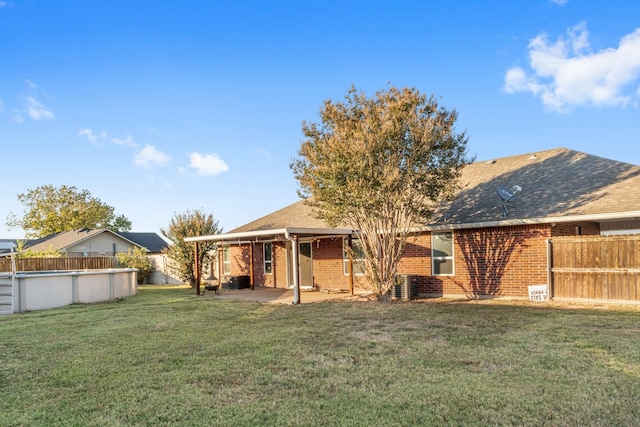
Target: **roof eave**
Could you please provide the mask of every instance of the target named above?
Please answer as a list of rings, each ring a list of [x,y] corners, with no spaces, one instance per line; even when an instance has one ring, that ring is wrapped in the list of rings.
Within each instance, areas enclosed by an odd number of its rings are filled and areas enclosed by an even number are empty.
[[[183,239],[186,242],[219,241],[228,241],[245,240],[254,238],[275,236],[280,235],[312,235],[316,236],[327,235],[349,235],[354,233],[355,230],[343,228],[317,228],[295,227],[288,227],[284,228],[231,233],[211,235],[187,237]]]

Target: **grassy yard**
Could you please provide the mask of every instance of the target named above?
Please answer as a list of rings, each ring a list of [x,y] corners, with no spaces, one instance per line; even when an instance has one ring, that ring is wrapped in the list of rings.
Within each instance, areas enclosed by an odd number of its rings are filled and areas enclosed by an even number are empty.
[[[473,303],[402,302],[383,305],[372,302],[329,302],[291,306],[194,297],[185,287],[143,287],[137,296],[124,300],[0,317],[0,426],[248,425],[345,425],[368,426],[433,425],[517,425],[586,426],[637,425],[640,419],[640,313],[639,309],[555,308],[524,305]]]

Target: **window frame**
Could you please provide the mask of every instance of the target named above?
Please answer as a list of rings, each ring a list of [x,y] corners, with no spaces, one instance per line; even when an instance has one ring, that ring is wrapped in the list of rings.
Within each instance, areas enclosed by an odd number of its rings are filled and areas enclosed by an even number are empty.
[[[273,246],[272,242],[263,242],[263,272],[265,275],[269,275],[273,274]],[[267,259],[267,244],[269,248],[269,259]],[[267,265],[269,267],[267,270]]]
[[[362,256],[361,258],[353,258],[353,270],[354,276],[362,276],[366,275],[366,258],[359,239],[356,237],[352,237],[352,248],[355,249],[354,245],[355,241],[359,247],[359,251]],[[343,237],[343,275],[348,276],[349,274],[349,257],[347,251],[349,239],[348,237]]]
[[[230,275],[231,273],[231,258],[230,249],[231,249],[230,245],[224,245],[223,248],[222,252],[223,252],[222,256],[223,262],[223,274],[226,275]]]
[[[431,268],[432,276],[455,276],[455,252],[454,235],[453,231],[440,231],[438,232],[432,232],[431,237]],[[450,255],[442,256],[436,256],[436,237],[440,235],[450,235]],[[440,261],[447,261],[450,260],[451,270],[452,271],[444,273],[438,272],[436,274],[436,265],[438,265],[438,270],[441,271],[441,264],[435,262]]]

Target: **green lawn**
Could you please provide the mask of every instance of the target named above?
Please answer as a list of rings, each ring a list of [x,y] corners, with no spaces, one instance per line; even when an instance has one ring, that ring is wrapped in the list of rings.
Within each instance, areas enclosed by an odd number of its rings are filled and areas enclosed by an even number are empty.
[[[196,297],[185,287],[142,287],[139,295],[124,300],[0,317],[0,426],[247,425],[327,425],[390,426],[399,425],[517,425],[586,426],[637,425],[640,419],[640,312],[637,308],[603,309],[561,309],[537,306],[476,303],[400,302],[385,305],[372,302],[331,302],[297,305],[274,305]]]

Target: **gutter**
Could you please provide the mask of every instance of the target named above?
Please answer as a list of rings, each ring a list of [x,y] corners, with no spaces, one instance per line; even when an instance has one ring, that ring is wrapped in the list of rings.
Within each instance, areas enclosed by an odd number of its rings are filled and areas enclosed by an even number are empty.
[[[582,221],[591,221],[596,222],[635,218],[640,218],[640,211],[630,211],[630,212],[577,215],[549,217],[544,217],[525,219],[516,219],[489,221],[469,223],[447,224],[432,224],[424,226],[423,231],[440,230],[469,229],[472,228],[482,228],[506,226],[539,224],[550,223],[560,223]]]
[[[221,234],[200,236],[186,237],[183,241],[188,242],[215,241],[247,240],[251,238],[272,236],[281,235],[286,235],[296,234],[298,235],[303,234],[329,236],[342,235],[348,235],[353,233],[353,229],[327,228],[286,227],[285,228],[262,230],[258,230],[243,232]]]

